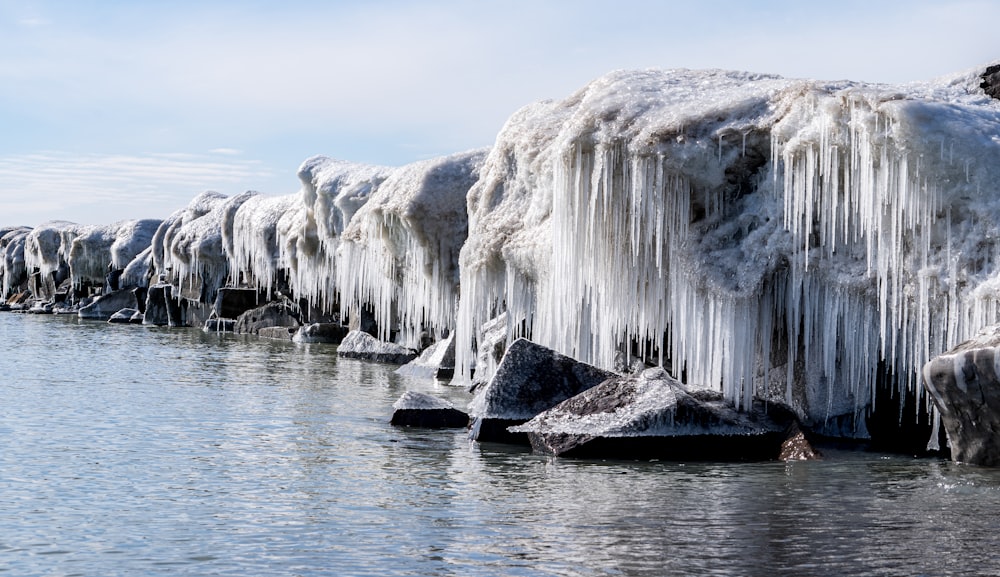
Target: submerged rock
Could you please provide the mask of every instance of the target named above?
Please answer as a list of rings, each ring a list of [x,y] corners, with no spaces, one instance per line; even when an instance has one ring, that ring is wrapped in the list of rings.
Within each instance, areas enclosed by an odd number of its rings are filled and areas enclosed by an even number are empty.
[[[398,426],[405,426],[429,428],[462,428],[468,426],[469,418],[467,414],[454,408],[453,404],[448,401],[427,394],[410,391],[406,391],[393,405],[394,411],[390,424]]]
[[[417,355],[415,351],[401,346],[397,344],[380,341],[366,332],[360,331],[351,331],[343,340],[339,346],[337,352],[338,356],[394,364],[404,364],[414,359]]]
[[[508,427],[521,424],[542,412],[616,375],[557,353],[553,350],[524,339],[519,339],[508,347],[495,373],[489,382],[479,390],[470,405],[470,412],[473,418],[471,438],[476,441],[527,444],[529,440],[524,432],[508,432]]]
[[[563,402],[511,431],[526,434],[536,452],[559,456],[607,458],[657,458],[675,460],[757,461],[779,459],[785,442],[789,437],[789,428],[795,421],[791,412],[773,404],[766,413],[760,405],[747,412],[738,412],[719,392],[702,389],[689,389],[670,376],[661,368],[652,368],[635,375],[610,379]],[[806,458],[811,452],[801,447],[803,436],[796,452],[790,447],[789,458]]]
[[[938,410],[948,438],[952,460],[977,465],[1000,466],[1000,368],[1000,325],[996,325],[928,362],[923,368],[924,384]]]

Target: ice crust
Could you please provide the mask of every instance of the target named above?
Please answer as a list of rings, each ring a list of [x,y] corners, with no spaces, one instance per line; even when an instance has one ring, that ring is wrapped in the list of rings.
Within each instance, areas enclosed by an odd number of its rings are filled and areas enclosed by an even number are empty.
[[[816,82],[726,71],[644,71],[611,73],[564,100],[534,104],[516,113],[502,130],[469,197],[469,238],[460,254],[462,297],[457,321],[458,367],[467,373],[481,325],[500,311],[508,313],[508,340],[526,334],[539,343],[599,367],[612,368],[615,353],[631,343],[670,362],[673,375],[720,390],[739,406],[748,407],[754,394],[782,397],[815,422],[845,414],[859,415],[872,403],[879,362],[885,361],[910,389],[930,354],[946,350],[997,319],[998,197],[996,189],[1000,168],[1000,107],[979,89],[981,68],[929,83],[895,86]]]

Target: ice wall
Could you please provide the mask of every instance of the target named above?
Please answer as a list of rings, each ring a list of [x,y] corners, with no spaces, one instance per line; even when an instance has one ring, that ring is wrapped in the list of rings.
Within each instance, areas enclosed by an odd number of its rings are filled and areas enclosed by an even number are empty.
[[[980,70],[929,83],[895,87],[793,80],[738,72],[685,70],[616,72],[599,79],[565,100],[531,105],[514,114],[502,131],[469,197],[469,239],[461,253],[462,296],[458,322],[458,364],[467,374],[482,323],[506,311],[510,338],[523,335],[566,354],[611,370],[616,351],[629,348],[657,355],[676,377],[717,388],[744,407],[756,392],[787,399],[817,423],[842,415],[857,417],[871,402],[880,360],[912,384],[925,360],[997,319],[998,191],[1000,160],[1000,108],[979,89]]]
[[[391,329],[399,329],[398,342],[418,349],[422,331],[431,331],[440,339],[450,333],[454,326],[459,276],[458,255],[467,235],[467,193],[479,176],[479,171],[488,151],[483,149],[415,163],[397,169],[381,183],[352,218],[343,234],[338,258],[337,285],[341,293],[342,314],[365,303],[373,305],[383,340],[389,340]]]
[[[131,263],[134,258],[150,246],[154,235],[162,221],[153,219],[123,221],[106,226],[82,226],[77,228],[75,235],[69,243],[67,261],[74,287],[79,287],[82,283],[87,282],[100,286],[104,283],[110,268],[123,269]]]

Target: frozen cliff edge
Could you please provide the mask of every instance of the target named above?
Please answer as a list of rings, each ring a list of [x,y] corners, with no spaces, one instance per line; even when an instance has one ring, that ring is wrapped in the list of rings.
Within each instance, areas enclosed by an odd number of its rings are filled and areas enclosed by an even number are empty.
[[[984,92],[985,76],[982,68],[932,82],[899,86],[793,80],[742,72],[677,70],[616,72],[596,80],[567,99],[529,105],[514,115],[502,130],[469,197],[469,237],[460,256],[462,296],[457,327],[457,367],[468,374],[481,325],[501,312],[508,314],[508,341],[521,336],[598,367],[612,369],[616,353],[631,351],[667,366],[674,377],[719,390],[739,407],[749,407],[754,396],[781,399],[801,413],[810,426],[833,435],[866,436],[864,414],[872,405],[878,381],[891,375],[900,391],[920,395],[919,371],[932,353],[947,349],[997,319],[1000,206],[1000,104]]]

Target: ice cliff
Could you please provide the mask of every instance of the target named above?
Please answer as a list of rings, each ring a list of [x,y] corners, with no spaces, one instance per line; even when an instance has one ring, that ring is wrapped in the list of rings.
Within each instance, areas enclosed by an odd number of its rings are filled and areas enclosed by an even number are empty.
[[[509,339],[521,335],[586,362],[612,369],[617,350],[657,357],[677,377],[721,390],[739,406],[749,406],[753,394],[784,398],[821,426],[833,417],[847,416],[834,424],[863,435],[863,423],[853,419],[872,403],[877,380],[890,372],[911,387],[929,355],[949,348],[997,319],[1000,149],[1000,105],[983,93],[980,69],[929,83],[895,86],[791,80],[741,72],[684,70],[616,72],[595,81],[567,99],[529,105],[514,115],[502,130],[469,197],[469,236],[460,258],[462,296],[458,320],[458,365],[467,372],[481,325],[502,311],[508,314]]]

